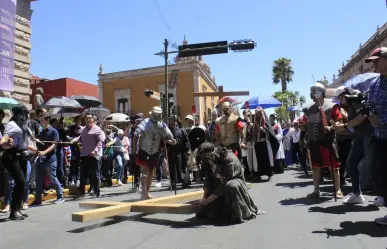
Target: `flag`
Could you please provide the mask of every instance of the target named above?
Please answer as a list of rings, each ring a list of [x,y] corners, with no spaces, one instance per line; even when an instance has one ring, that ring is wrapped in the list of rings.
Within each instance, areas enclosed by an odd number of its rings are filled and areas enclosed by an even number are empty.
[[[196,114],[196,106],[194,104],[192,107],[192,113],[195,114]]]

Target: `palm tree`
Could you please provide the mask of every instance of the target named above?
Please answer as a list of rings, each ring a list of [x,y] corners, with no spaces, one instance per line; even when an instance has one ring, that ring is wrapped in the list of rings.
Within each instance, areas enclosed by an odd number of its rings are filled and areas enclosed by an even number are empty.
[[[299,102],[301,106],[302,107],[305,102],[306,102],[305,97],[306,96],[300,96],[299,98]]]
[[[281,83],[282,92],[285,93],[287,90],[287,84],[292,81],[292,76],[293,78],[294,73],[293,69],[291,65],[291,59],[283,58],[283,57],[274,61],[274,63],[272,71],[273,78],[272,79],[274,84],[278,84]]]

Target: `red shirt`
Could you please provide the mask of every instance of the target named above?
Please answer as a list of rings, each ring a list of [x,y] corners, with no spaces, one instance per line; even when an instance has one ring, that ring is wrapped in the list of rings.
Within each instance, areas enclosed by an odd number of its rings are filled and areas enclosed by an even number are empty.
[[[332,109],[332,116],[331,118],[336,122],[342,119],[343,119],[342,115],[340,111],[340,109],[336,104]],[[303,115],[301,119],[302,123],[307,123],[307,119],[305,115]]]

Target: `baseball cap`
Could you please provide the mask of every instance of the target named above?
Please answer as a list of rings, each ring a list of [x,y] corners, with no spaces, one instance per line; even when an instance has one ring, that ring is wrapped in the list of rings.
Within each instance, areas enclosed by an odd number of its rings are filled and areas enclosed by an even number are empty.
[[[342,93],[346,92],[346,90],[344,86],[341,86],[337,88],[336,91],[336,97],[340,96]]]
[[[375,60],[380,58],[381,57],[387,57],[387,48],[385,47],[379,47],[381,48],[377,48],[372,52],[370,57],[365,60],[365,63],[369,63]]]

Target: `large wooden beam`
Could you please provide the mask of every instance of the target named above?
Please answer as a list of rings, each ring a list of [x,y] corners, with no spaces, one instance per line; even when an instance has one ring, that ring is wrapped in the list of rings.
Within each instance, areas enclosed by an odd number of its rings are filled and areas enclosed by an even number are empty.
[[[86,209],[97,208],[95,209],[78,212],[72,214],[72,221],[79,222],[85,222],[129,213],[130,212],[161,213],[186,214],[190,214],[195,212],[196,206],[189,204],[175,204],[178,203],[185,203],[201,199],[203,195],[203,190],[198,191],[188,192],[176,195],[157,198],[142,201],[132,202],[110,202],[98,201],[80,202],[79,206]],[[251,184],[247,183],[247,187],[250,188]]]
[[[80,202],[79,204],[79,208],[84,209],[95,209],[107,207],[119,205],[123,204],[127,204],[124,202],[117,202],[99,201],[88,201],[86,202]]]
[[[249,91],[242,91],[224,92],[223,86],[219,86],[218,88],[218,92],[195,92],[193,93],[194,97],[219,97],[219,98],[227,96],[247,96],[249,95]]]
[[[159,203],[136,203],[131,205],[131,212],[149,213],[150,214],[159,213],[180,214],[192,214],[196,212],[197,208],[197,206],[189,204],[179,204],[173,203],[175,204]]]
[[[233,96],[247,96],[249,95],[249,91],[234,91],[232,92],[195,92],[193,93],[194,97],[212,97],[212,96],[216,97]]]
[[[77,222],[85,222],[100,219],[119,215],[123,214],[128,213],[131,211],[131,205],[125,204],[121,205],[118,205],[101,208],[97,209],[80,212],[74,213],[72,215],[72,221]]]

